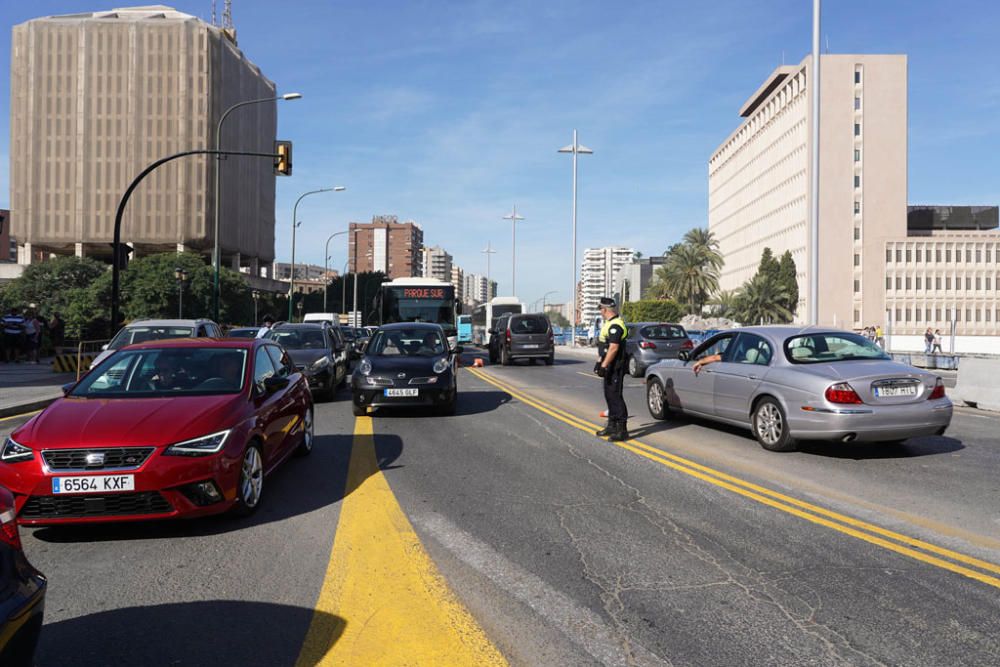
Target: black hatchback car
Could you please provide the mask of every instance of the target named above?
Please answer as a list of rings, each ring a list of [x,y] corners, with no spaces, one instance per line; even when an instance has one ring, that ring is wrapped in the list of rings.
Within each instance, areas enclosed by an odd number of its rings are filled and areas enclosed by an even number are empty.
[[[428,323],[397,323],[380,327],[371,338],[352,376],[353,410],[356,416],[365,415],[368,407],[424,406],[434,408],[442,414],[454,414],[457,401],[457,357],[462,351],[461,346],[450,350],[446,335],[440,325]]]
[[[527,359],[532,363],[537,359],[543,360],[548,365],[554,364],[554,336],[551,324],[547,316],[543,314],[514,314],[499,318],[489,343],[489,356],[491,363],[499,362],[503,365],[508,365],[517,359]]]
[[[282,324],[274,327],[266,334],[266,338],[276,341],[287,351],[297,369],[305,374],[312,392],[323,400],[332,400],[338,388],[345,382],[349,366],[348,351],[345,342],[337,335],[334,328],[325,323],[302,323],[298,324]]]
[[[44,576],[30,565],[22,550],[15,514],[13,497],[9,490],[0,485],[0,664],[4,667],[28,667],[34,663],[33,658],[43,621],[44,605],[47,582]]]

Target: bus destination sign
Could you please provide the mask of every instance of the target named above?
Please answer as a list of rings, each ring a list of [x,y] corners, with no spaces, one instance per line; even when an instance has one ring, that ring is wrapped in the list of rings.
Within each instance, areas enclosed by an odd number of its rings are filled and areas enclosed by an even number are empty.
[[[442,299],[446,298],[445,291],[443,288],[405,288],[403,291],[403,298],[428,299]]]

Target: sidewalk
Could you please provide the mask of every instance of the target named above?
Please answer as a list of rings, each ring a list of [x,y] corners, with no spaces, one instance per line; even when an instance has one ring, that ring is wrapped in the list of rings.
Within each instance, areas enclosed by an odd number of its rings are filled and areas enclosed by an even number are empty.
[[[51,369],[52,358],[42,358],[39,364],[17,363],[0,363],[0,418],[26,413],[43,408],[56,399],[62,396],[61,386],[76,379],[75,373],[54,373]]]

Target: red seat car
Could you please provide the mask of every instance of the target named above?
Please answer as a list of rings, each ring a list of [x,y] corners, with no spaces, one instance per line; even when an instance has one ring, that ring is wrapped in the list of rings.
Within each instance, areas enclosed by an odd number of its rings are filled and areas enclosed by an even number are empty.
[[[228,511],[250,515],[262,500],[265,476],[294,453],[309,454],[313,444],[313,405],[307,382],[284,351],[273,342],[256,339],[181,339],[128,346],[109,357],[74,385],[67,386],[65,395],[11,434],[0,450],[0,483],[14,492],[18,521],[23,524],[52,524],[193,517]]]

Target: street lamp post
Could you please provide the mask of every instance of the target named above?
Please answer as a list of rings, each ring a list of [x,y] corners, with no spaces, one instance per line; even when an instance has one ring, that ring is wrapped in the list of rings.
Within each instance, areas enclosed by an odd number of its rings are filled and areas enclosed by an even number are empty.
[[[215,184],[214,243],[213,256],[213,317],[216,322],[220,317],[220,275],[221,257],[220,234],[221,186],[220,176],[222,155],[217,153],[214,172]],[[221,151],[221,143],[223,123],[231,112],[241,107],[255,104],[279,101],[289,101],[299,99],[303,96],[298,93],[290,93],[279,96],[250,100],[237,103],[231,106],[221,115],[217,125],[215,151]]]
[[[545,312],[546,300],[547,296],[553,294],[557,293],[556,289],[545,293],[542,298],[542,310],[543,314]]]
[[[183,318],[183,286],[188,277],[188,272],[180,267],[175,267],[175,277],[178,287],[178,296],[179,300],[178,305],[178,319]]]
[[[328,262],[330,258],[329,253],[329,243],[334,237],[349,233],[345,230],[330,235],[326,241],[324,255],[325,258],[324,263],[324,293],[323,308],[324,312],[327,312],[327,291],[329,280],[329,273]]]
[[[512,209],[512,213],[503,217],[503,219],[510,220],[512,227],[512,274],[511,295],[516,297],[516,222],[524,220],[523,216],[518,215],[515,204]]]
[[[573,157],[572,162],[572,279],[571,291],[573,306],[570,315],[572,334],[570,338],[570,346],[575,348],[576,340],[576,325],[578,302],[578,296],[576,284],[577,252],[577,186],[578,178],[577,159],[579,154],[593,154],[592,150],[579,144],[577,130],[573,130],[573,143],[557,151],[561,153],[571,153]]]
[[[347,311],[346,292],[346,278],[348,274],[347,270],[350,263],[349,258],[345,263],[344,268],[342,272],[342,291],[341,314],[346,315]]]
[[[310,195],[325,192],[340,192],[346,189],[344,186],[335,186],[331,188],[323,188],[307,192],[299,196],[293,207],[292,228],[291,253],[291,259],[289,279],[290,281],[289,290],[288,319],[290,322],[293,318],[294,287],[295,269],[295,260],[297,216],[297,207],[302,199]]]
[[[490,299],[491,267],[491,255],[496,253],[497,251],[491,247],[491,243],[488,241],[487,247],[480,252],[486,255],[487,265],[487,271],[486,275],[487,279],[486,296],[487,303]]]
[[[809,264],[810,277],[808,309],[808,324],[817,326],[819,318],[818,302],[819,298],[819,167],[820,133],[820,36],[821,0],[814,0],[813,7],[812,64],[812,80],[809,84],[811,88],[811,122],[812,126],[811,147],[811,188],[809,241],[810,239]]]
[[[257,325],[259,321],[258,316],[258,305],[261,294],[259,290],[253,289],[251,293],[254,305],[254,325]]]

